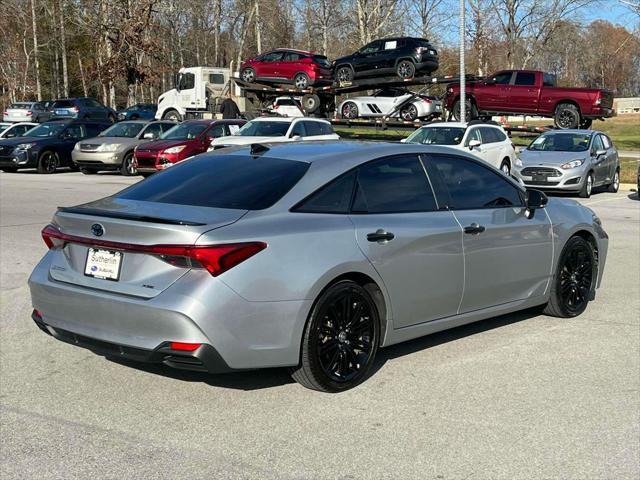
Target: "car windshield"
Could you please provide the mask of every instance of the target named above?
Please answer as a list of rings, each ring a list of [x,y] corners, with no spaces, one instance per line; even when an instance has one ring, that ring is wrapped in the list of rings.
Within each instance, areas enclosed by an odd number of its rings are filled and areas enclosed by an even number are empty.
[[[98,135],[101,137],[122,137],[133,138],[137,136],[140,132],[144,125],[141,123],[125,122],[115,124]]]
[[[0,124],[0,133],[4,131],[8,128],[9,128],[10,125],[8,124]]]
[[[193,139],[199,136],[206,129],[208,125],[196,123],[196,124],[183,123],[175,126],[164,133],[160,138],[166,140],[184,140]]]
[[[245,136],[263,136],[274,137],[286,135],[290,125],[290,122],[262,121],[251,121],[238,130],[238,132],[234,135]]]
[[[61,134],[68,124],[65,123],[45,123],[36,127],[29,131],[29,137],[43,137],[41,138],[50,137],[55,137]]]
[[[171,204],[232,209],[257,210],[268,208],[285,195],[302,177],[310,165],[304,162],[267,157],[261,157],[257,162],[253,157],[244,155],[203,155],[180,163],[159,175],[155,175],[121,192],[116,198]]]
[[[462,141],[466,129],[461,127],[424,127],[415,131],[407,138],[406,143],[416,143],[434,145],[458,145]]]
[[[535,139],[528,147],[527,150],[538,151],[574,152],[587,151],[591,137],[591,133],[554,133],[552,134],[544,134]]]
[[[9,108],[12,109],[29,109],[31,106],[31,104],[27,103],[13,103],[15,104],[11,104]]]

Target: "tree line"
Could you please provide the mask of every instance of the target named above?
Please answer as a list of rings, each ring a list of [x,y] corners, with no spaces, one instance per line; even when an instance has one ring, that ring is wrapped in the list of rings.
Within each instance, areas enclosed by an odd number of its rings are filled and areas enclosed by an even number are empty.
[[[440,68],[436,75],[457,74],[458,0],[3,0],[0,19],[0,106],[19,100],[40,100],[79,95],[94,96],[113,108],[140,102],[155,102],[159,94],[173,87],[173,76],[179,67],[201,65],[237,68],[243,59],[276,47],[292,47],[321,52],[331,59],[350,53],[373,39],[393,35],[410,35],[428,38],[440,52]],[[640,96],[640,34],[602,20],[585,23],[584,9],[607,6],[604,0],[467,0],[466,43],[467,72],[485,75],[502,68],[528,68],[545,70],[556,74],[562,85],[609,88],[618,96]],[[629,6],[629,14],[638,19],[638,0],[619,0]]]

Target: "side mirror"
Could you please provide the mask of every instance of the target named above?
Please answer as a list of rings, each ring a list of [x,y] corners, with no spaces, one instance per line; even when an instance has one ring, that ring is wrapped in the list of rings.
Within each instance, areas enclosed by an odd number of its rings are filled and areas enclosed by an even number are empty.
[[[213,140],[215,140],[216,137],[215,137],[208,135],[203,139],[203,143],[209,145],[210,145]]]
[[[153,139],[158,138],[155,136],[157,135],[152,132],[145,132],[143,136],[143,139]]]
[[[469,149],[472,150],[482,145],[482,142],[474,139],[475,140],[471,140],[468,144]]]
[[[302,137],[299,135],[294,134],[289,137],[293,140],[291,141],[298,141],[302,140]]]
[[[548,197],[542,192],[538,190],[532,189],[528,189],[526,192],[526,207],[532,214],[535,210],[539,208],[543,208],[547,205],[548,201]]]
[[[400,140],[400,143],[406,143],[407,139],[405,138],[404,138]]]
[[[13,132],[8,132],[4,138],[12,138],[16,137],[16,134]]]
[[[601,150],[597,150],[595,153],[596,158],[598,158],[602,156],[606,155],[607,151],[608,150],[602,149]]]

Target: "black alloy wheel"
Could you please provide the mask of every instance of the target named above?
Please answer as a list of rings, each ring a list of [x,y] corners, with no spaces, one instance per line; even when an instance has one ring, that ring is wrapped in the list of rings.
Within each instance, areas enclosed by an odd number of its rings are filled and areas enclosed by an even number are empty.
[[[342,66],[337,69],[335,77],[340,82],[349,82],[353,81],[355,75],[353,69],[349,66]]]
[[[590,300],[594,281],[596,277],[596,256],[593,247],[589,241],[579,236],[573,236],[567,243],[560,257],[549,302],[546,306],[544,313],[555,316],[565,318],[574,317],[584,312]]]
[[[567,103],[559,104],[556,110],[554,119],[557,128],[562,129],[575,129],[579,127],[581,121],[580,114],[576,106],[572,104]]]
[[[309,388],[326,392],[338,392],[350,389],[362,382],[367,376],[373,363],[378,347],[380,331],[379,316],[375,303],[367,290],[353,281],[345,280],[332,285],[321,295],[313,309],[303,337],[301,364],[293,370],[292,375],[295,380]]]
[[[59,165],[58,157],[56,153],[52,151],[44,151],[40,156],[38,160],[37,168],[37,172],[41,174],[50,174],[54,173]]]
[[[410,79],[414,77],[416,71],[415,66],[413,62],[409,60],[402,60],[397,64],[396,69],[397,76],[403,79]]]

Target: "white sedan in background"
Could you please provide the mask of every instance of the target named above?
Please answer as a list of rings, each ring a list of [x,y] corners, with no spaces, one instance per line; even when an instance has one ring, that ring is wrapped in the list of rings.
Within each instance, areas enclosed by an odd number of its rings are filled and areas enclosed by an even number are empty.
[[[406,121],[413,121],[418,119],[431,120],[442,115],[442,102],[436,97],[413,93],[403,89],[388,88],[380,90],[369,96],[360,96],[352,97],[342,102],[338,107],[338,113],[342,118],[350,120],[360,118],[369,118],[384,117],[399,118]]]
[[[247,123],[232,135],[213,139],[209,151],[231,146],[259,143],[277,143],[297,141],[322,140],[336,140],[340,138],[334,131],[332,125],[326,120],[306,117],[300,118],[274,117],[259,117]]]
[[[484,161],[501,170],[505,175],[510,175],[512,167],[519,164],[515,149],[507,134],[501,126],[497,124],[478,121],[472,121],[468,123],[456,122],[439,122],[424,126],[418,129],[401,142],[408,143],[417,143],[431,145],[441,145],[467,151]]]

